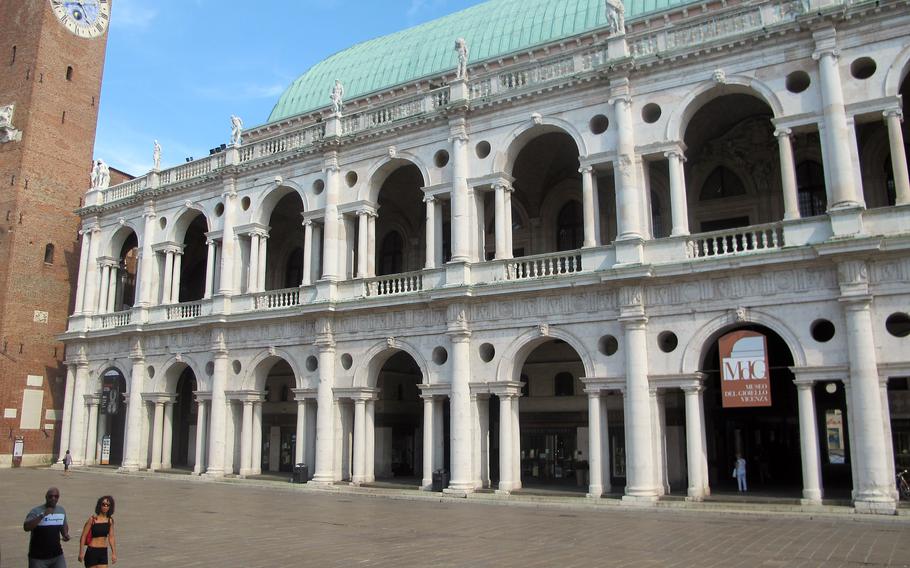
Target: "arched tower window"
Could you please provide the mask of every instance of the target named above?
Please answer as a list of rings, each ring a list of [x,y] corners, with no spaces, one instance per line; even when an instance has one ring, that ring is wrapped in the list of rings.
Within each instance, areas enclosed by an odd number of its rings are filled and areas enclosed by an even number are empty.
[[[53,264],[54,260],[54,245],[50,243],[46,245],[44,255],[44,264]]]
[[[796,169],[799,209],[801,217],[809,217],[824,214],[827,207],[827,202],[825,190],[824,173],[821,165],[813,161],[806,161],[799,164]]]
[[[401,236],[396,230],[386,235],[383,240],[379,253],[379,262],[378,271],[379,275],[383,275],[396,274],[402,272],[403,260],[403,240]]]
[[[557,250],[561,251],[574,250],[582,247],[584,235],[583,218],[580,203],[574,200],[565,204],[559,213],[557,220]]]
[[[68,81],[72,81],[73,77],[73,73],[74,71],[72,66],[68,66],[66,72],[66,80]]]

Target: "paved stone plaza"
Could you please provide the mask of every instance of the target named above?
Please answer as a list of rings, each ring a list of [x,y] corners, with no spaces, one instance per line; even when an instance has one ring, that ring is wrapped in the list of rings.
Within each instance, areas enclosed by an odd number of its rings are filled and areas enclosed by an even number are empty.
[[[638,511],[605,506],[602,510],[504,505],[472,502],[392,499],[346,493],[336,494],[303,490],[290,484],[269,486],[255,483],[214,483],[178,477],[136,477],[80,471],[65,479],[60,471],[21,469],[0,471],[2,568],[24,566],[28,537],[20,527],[28,509],[41,503],[47,486],[56,485],[61,489],[61,503],[69,513],[73,540],[65,546],[70,567],[76,566],[76,544],[81,527],[99,495],[110,493],[116,497],[120,565],[132,568],[170,566],[266,567],[277,566],[661,566],[772,566],[777,567],[910,566],[910,520],[906,517],[881,519],[700,512],[670,510]]]

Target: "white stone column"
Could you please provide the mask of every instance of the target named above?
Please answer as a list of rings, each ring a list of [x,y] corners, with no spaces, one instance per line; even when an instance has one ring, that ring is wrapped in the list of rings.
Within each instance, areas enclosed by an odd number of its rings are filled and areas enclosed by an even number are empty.
[[[601,395],[599,391],[588,393],[589,450],[588,460],[589,464],[589,488],[587,496],[593,498],[599,498],[603,495],[602,470],[602,442]]]
[[[366,409],[365,416],[366,420],[365,427],[366,436],[365,447],[365,461],[364,482],[375,482],[375,400],[371,398],[366,401]]]
[[[161,468],[168,471],[172,466],[173,421],[173,417],[174,401],[166,401],[165,408],[163,428],[162,458],[161,460],[162,464]]]
[[[244,477],[251,474],[252,455],[253,425],[253,404],[252,400],[242,400],[241,447],[240,470],[239,472],[240,476]]]
[[[636,160],[634,142],[634,122],[631,109],[631,97],[626,92],[612,99],[617,126],[617,158],[614,164],[614,174],[616,193],[616,202],[618,233],[617,240],[632,239],[641,239],[643,234],[640,215],[641,209],[641,193],[635,169]]]
[[[317,392],[317,411],[315,471],[312,481],[316,483],[331,484],[334,480],[334,399],[333,394],[335,343],[330,334],[324,333],[316,340],[316,345],[319,350],[318,365],[319,382]]]
[[[495,256],[496,260],[509,258],[506,248],[507,244],[506,237],[507,230],[511,230],[511,227],[506,227],[505,212],[505,185],[501,183],[494,184],[494,220],[495,242]]]
[[[520,395],[516,395],[512,405],[512,464],[513,469],[512,484],[513,490],[522,488],[521,468],[520,453],[521,455],[520,424],[519,416],[520,402]]]
[[[800,213],[798,203],[798,191],[795,166],[793,154],[791,137],[792,133],[791,129],[782,128],[774,131],[774,134],[778,141],[779,155],[781,172],[782,190],[784,206],[784,219],[787,220],[800,218]]]
[[[301,286],[308,286],[312,284],[313,249],[313,221],[307,218],[303,223],[305,233],[304,244],[302,277]]]
[[[488,478],[488,461],[489,395],[485,393],[472,394],[472,406],[474,425],[472,430],[474,434],[472,459],[474,481],[477,489],[487,488]]]
[[[235,295],[234,269],[236,246],[236,237],[234,233],[234,228],[236,212],[236,202],[237,194],[235,189],[236,181],[232,177],[225,180],[225,187],[222,197],[224,204],[221,254],[220,263],[220,280],[218,294],[224,296],[230,296]],[[223,416],[222,411],[217,409],[213,399],[212,410],[212,419],[216,419],[216,413]],[[223,474],[223,456],[219,463]],[[223,449],[223,439],[221,443]]]
[[[325,159],[325,200],[323,238],[323,268],[322,279],[334,282],[339,280],[339,274],[338,259],[341,243],[339,243],[339,222],[338,205],[341,189],[341,175],[336,152],[329,152]]]
[[[434,420],[433,441],[433,471],[444,469],[445,459],[444,410],[445,401],[443,397],[435,397],[433,403]]]
[[[172,303],[172,282],[173,276],[174,254],[173,250],[167,249],[169,250],[164,251],[165,257],[164,277],[163,281],[162,302],[164,304]]]
[[[883,113],[888,129],[892,166],[895,188],[896,205],[910,204],[910,174],[908,174],[908,167],[907,158],[904,147],[904,142],[901,124],[903,118],[902,113],[899,109],[889,109]]]
[[[80,359],[76,364],[75,384],[73,394],[73,405],[69,445],[74,465],[83,465],[85,457],[85,431],[87,415],[84,398],[88,380],[88,362]]]
[[[86,262],[87,268],[85,278],[83,313],[87,314],[96,313],[97,309],[98,264],[97,261],[101,229],[97,226],[89,229],[87,234],[89,237],[89,253]]]
[[[259,275],[259,255],[260,249],[259,245],[260,239],[260,234],[255,231],[249,234],[250,240],[250,257],[247,278],[247,292],[254,293],[259,291],[258,277]]]
[[[894,513],[895,503],[893,498],[894,472],[888,470],[888,449],[881,420],[882,410],[876,363],[876,352],[871,310],[871,296],[843,298],[847,329],[847,339],[852,397],[849,403],[853,408],[853,432],[858,445],[862,446],[862,460],[857,465],[858,479],[854,479],[855,493],[855,505],[858,511]]]
[[[356,278],[367,278],[368,244],[369,224],[367,211],[357,211],[358,225],[358,230],[357,235],[358,239],[357,258],[357,269]]]
[[[131,354],[132,363],[127,403],[128,407],[123,456],[121,471],[134,472],[139,470],[145,460],[141,458],[141,442],[142,422],[144,418],[144,410],[142,398],[143,385],[146,372],[145,361],[141,353],[141,349],[137,349],[135,353]]]
[[[297,399],[297,406],[296,429],[295,438],[296,442],[295,447],[295,453],[294,464],[305,463],[306,449],[306,427],[307,411],[306,399]]]
[[[162,462],[163,429],[164,423],[164,401],[155,401],[152,442],[152,453],[150,469],[153,471],[161,470]]]
[[[80,230],[81,240],[81,246],[79,264],[79,268],[77,280],[77,289],[75,301],[74,312],[77,315],[82,313],[84,309],[85,286],[86,282],[86,275],[88,268],[91,232],[86,230]]]
[[[101,464],[101,456],[103,441],[104,437],[108,435],[108,430],[107,423],[108,425],[107,415],[101,414],[99,407],[97,426],[97,431],[95,437],[95,446],[94,450],[96,458],[96,464]]]
[[[627,467],[627,484],[624,498],[652,500],[657,496],[653,474],[655,465],[653,461],[652,436],[646,338],[647,319],[643,315],[622,321],[625,333],[626,353],[626,384],[624,406]]]
[[[671,211],[672,225],[671,236],[682,236],[689,235],[687,192],[685,180],[684,167],[685,158],[680,150],[672,150],[664,154],[668,161],[670,188]]]
[[[263,233],[260,235],[259,248],[259,260],[258,265],[257,290],[260,292],[267,290],[266,276],[268,255],[267,244],[269,237],[268,233]]]
[[[603,393],[600,398],[600,402],[601,414],[600,412],[601,424],[600,422],[602,456],[601,463],[601,469],[602,475],[601,480],[603,487],[603,493],[612,493],[611,472],[611,451],[609,425],[609,417],[606,393]]]
[[[154,279],[153,273],[154,273],[155,254],[152,248],[152,239],[155,232],[155,223],[156,215],[154,210],[154,206],[150,203],[146,203],[144,210],[144,229],[142,237],[140,256],[140,272],[138,300],[138,305],[145,307],[151,306],[153,302],[152,293],[152,283]]]
[[[436,244],[435,240],[436,234],[436,198],[433,196],[424,196],[424,202],[426,207],[425,228],[425,269],[432,269],[436,268]]]
[[[506,240],[506,258],[513,258],[513,225],[512,202],[512,194],[514,189],[511,185],[505,187],[505,212],[504,210],[506,232],[505,230]]]
[[[654,470],[654,483],[658,495],[664,495],[668,490],[664,443],[665,405],[664,394],[657,388],[650,389],[652,432],[652,443]]]
[[[587,248],[599,246],[599,236],[596,231],[596,218],[600,214],[595,208],[595,199],[594,168],[589,165],[580,167],[579,171],[582,175],[582,196],[584,231],[583,247]]]
[[[434,398],[431,396],[423,396],[423,469],[422,490],[428,490],[432,488],[432,476],[434,469],[434,456],[435,452],[434,443]]]
[[[207,401],[199,399],[197,407],[196,441],[195,450],[195,460],[193,472],[194,475],[201,475],[205,470],[205,448],[207,440],[206,432],[207,428],[206,415]]]
[[[307,412],[305,434],[306,442],[304,460],[308,467],[308,475],[312,476],[315,467],[316,445],[317,415],[315,401],[306,400]]]
[[[357,485],[363,483],[365,472],[365,429],[366,415],[365,400],[359,398],[354,400],[354,421],[353,444],[353,461],[352,484]]]
[[[451,236],[452,260],[456,262],[471,262],[470,246],[472,230],[470,226],[469,191],[467,180],[469,174],[467,145],[469,140],[464,117],[455,117],[450,122],[450,128],[452,147],[452,177],[451,212]]]
[[[261,400],[254,400],[253,407],[253,435],[252,444],[251,475],[261,475],[262,471],[262,444],[263,430],[262,411],[263,409]]]
[[[450,405],[451,475],[449,488],[455,491],[472,492],[474,487],[471,477],[471,430],[470,383],[471,376],[470,361],[470,339],[471,333],[466,327],[456,322],[449,330],[452,346],[452,371]]]
[[[225,473],[225,431],[227,415],[227,401],[225,396],[228,368],[228,353],[223,344],[223,340],[218,338],[213,346],[214,354],[211,399],[211,411],[210,416],[207,470],[206,475],[212,477],[222,477]]]
[[[85,399],[86,411],[88,415],[87,432],[85,443],[85,465],[95,465],[97,462],[97,433],[98,419],[99,401],[97,395],[86,395]]]
[[[180,297],[180,291],[182,271],[182,260],[183,250],[181,249],[174,252],[172,285],[172,290],[171,303],[176,304],[180,302],[179,295]]]
[[[69,445],[69,439],[72,420],[73,408],[73,397],[75,386],[75,378],[76,368],[74,364],[66,363],[66,377],[64,401],[63,414],[61,426],[60,445],[58,463],[62,464],[62,462],[67,450],[72,451]]]
[[[702,477],[704,457],[704,449],[702,445],[702,425],[700,417],[700,399],[702,395],[703,387],[683,387],[685,399],[686,440],[688,483],[687,495],[688,500],[699,501],[704,499],[704,489],[705,481]]]
[[[207,251],[206,274],[205,280],[204,299],[210,299],[213,294],[214,273],[215,269],[216,244],[213,239],[206,239]]]
[[[816,42],[816,51],[812,57],[818,62],[820,83],[819,90],[823,109],[824,137],[823,145],[827,148],[824,167],[828,174],[828,180],[831,185],[829,193],[829,209],[859,207],[861,203],[860,188],[855,187],[853,164],[849,144],[850,138],[838,65],[839,51],[836,47],[835,31],[833,26],[812,33]]]
[[[814,382],[797,382],[799,423],[801,446],[801,458],[803,482],[803,502],[811,504],[821,504],[822,496],[820,454],[814,396]]]
[[[376,250],[375,252],[376,238],[376,223],[377,215],[375,212],[371,212],[368,216],[368,234],[367,277],[371,278],[376,276],[375,268]]]
[[[100,266],[100,284],[98,292],[97,313],[108,313],[108,292],[110,281],[110,265],[105,263]]]
[[[513,476],[514,468],[512,463],[513,459],[513,453],[511,450],[513,446],[512,437],[512,403],[513,395],[509,394],[499,394],[500,405],[499,424],[500,435],[499,446],[500,478],[497,493],[510,493],[513,488]]]
[[[109,312],[118,312],[116,303],[117,285],[119,276],[119,268],[115,265],[111,265],[109,269],[107,289],[108,297],[107,296],[106,311]]]

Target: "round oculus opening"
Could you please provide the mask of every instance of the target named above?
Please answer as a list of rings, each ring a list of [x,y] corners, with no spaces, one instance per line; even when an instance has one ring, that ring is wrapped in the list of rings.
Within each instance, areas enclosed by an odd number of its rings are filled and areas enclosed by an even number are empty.
[[[659,334],[657,339],[659,348],[665,353],[671,353],[678,347],[678,338],[676,334],[670,331],[664,331]]]
[[[159,220],[159,224],[161,229],[165,229],[167,226],[168,222],[166,217],[161,217]]]
[[[219,202],[215,207],[214,211],[216,216],[219,217],[223,216],[224,210],[224,204]]]
[[[602,114],[598,114],[590,120],[589,125],[590,130],[593,134],[598,135],[603,134],[608,129],[609,125],[609,120],[606,116]]]
[[[824,343],[829,341],[835,336],[835,326],[830,320],[824,319],[818,319],[811,324],[810,331],[812,336],[817,342]]]
[[[214,372],[214,364],[211,360],[206,364],[205,371],[208,376],[212,376]]]
[[[850,68],[851,75],[855,78],[861,80],[867,79],[873,76],[877,69],[877,64],[871,57],[861,57],[856,59],[851,63]]]
[[[642,118],[646,123],[651,124],[655,123],[660,119],[662,112],[661,107],[655,103],[647,103],[642,109]]]
[[[238,360],[234,360],[232,363],[232,368],[234,373],[236,374],[240,374],[242,367],[241,362]]]
[[[910,317],[907,313],[897,312],[889,316],[886,321],[886,330],[892,335],[899,338],[907,337],[910,333]]]
[[[441,346],[437,346],[433,351],[432,356],[434,363],[441,366],[447,362],[448,356],[447,350]]]
[[[149,365],[151,366],[148,366],[146,371],[149,378],[154,378],[155,374],[155,370],[154,366]]]
[[[345,177],[345,181],[348,187],[354,187],[358,181],[358,177],[357,173],[353,171],[349,171]]]
[[[242,210],[244,211],[248,210],[251,204],[250,196],[246,196],[242,198],[241,203]]]
[[[348,353],[344,353],[341,357],[341,364],[344,370],[349,370],[353,364],[353,360],[352,356]]]
[[[489,343],[483,343],[479,348],[479,353],[482,361],[487,362],[491,362],[495,355],[495,349],[493,345]]]
[[[448,164],[450,159],[449,154],[446,150],[440,150],[435,153],[434,158],[434,163],[437,168],[444,168]]]
[[[617,338],[611,335],[604,335],[598,342],[598,349],[603,355],[610,356],[614,355],[618,350],[618,342]]]
[[[491,151],[491,144],[487,141],[481,141],[476,145],[475,150],[476,155],[480,159],[484,159],[490,155]]]
[[[828,383],[824,386],[825,390],[828,394],[835,394],[837,391],[837,384],[832,382]]]
[[[306,359],[305,366],[308,371],[312,372],[317,370],[318,366],[318,360],[316,356],[311,355]]]
[[[800,70],[798,71],[794,71],[787,75],[785,84],[788,91],[795,94],[801,93],[807,90],[811,83],[811,79],[807,72]]]
[[[313,182],[312,188],[315,195],[320,195],[324,191],[325,187],[325,183],[322,179],[318,179]]]

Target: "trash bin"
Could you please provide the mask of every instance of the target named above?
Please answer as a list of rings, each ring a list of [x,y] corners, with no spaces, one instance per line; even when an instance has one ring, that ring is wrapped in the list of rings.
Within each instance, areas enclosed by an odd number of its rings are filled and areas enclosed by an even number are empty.
[[[432,491],[437,492],[442,492],[444,488],[448,486],[449,478],[446,470],[438,470],[433,472],[432,481]]]
[[[294,466],[292,482],[295,483],[306,483],[308,480],[308,469],[305,463],[299,463]]]

